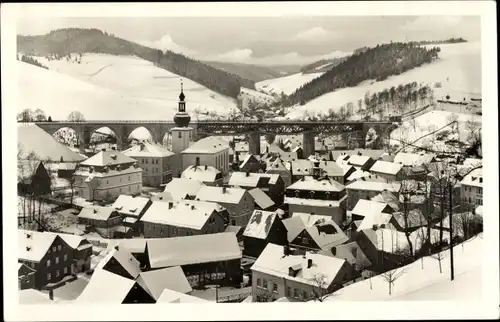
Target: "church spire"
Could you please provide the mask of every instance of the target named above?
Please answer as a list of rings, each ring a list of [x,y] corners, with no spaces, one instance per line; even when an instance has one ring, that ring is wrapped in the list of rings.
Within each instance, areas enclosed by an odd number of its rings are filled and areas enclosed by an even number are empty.
[[[181,77],[181,91],[179,96],[179,100],[182,102],[184,102],[185,96],[183,92],[183,82]]]
[[[174,121],[178,127],[187,127],[189,124],[191,118],[190,117],[186,111],[186,107],[185,96],[183,92],[183,83],[181,78],[181,91],[179,97],[178,107],[178,111],[175,115],[174,117]]]

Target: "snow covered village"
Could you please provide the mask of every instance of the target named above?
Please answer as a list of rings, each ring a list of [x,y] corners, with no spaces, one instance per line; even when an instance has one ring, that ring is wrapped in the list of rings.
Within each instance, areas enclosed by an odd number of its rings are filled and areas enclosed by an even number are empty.
[[[64,23],[19,21],[17,35],[18,106],[17,111],[17,214],[18,294],[19,304],[129,304],[303,302],[369,301],[470,301],[483,297],[483,184],[491,179],[483,175],[481,47],[480,18],[473,16],[425,16],[347,17],[330,18],[241,18],[231,34],[234,18],[146,18],[66,19]]]

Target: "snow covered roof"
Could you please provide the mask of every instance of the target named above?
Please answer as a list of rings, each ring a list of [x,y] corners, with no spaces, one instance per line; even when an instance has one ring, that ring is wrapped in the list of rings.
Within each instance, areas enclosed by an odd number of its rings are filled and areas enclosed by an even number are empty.
[[[247,192],[245,189],[237,188],[216,187],[210,186],[202,186],[199,190],[196,196],[195,200],[208,201],[215,202],[223,204],[239,204],[244,197]]]
[[[480,215],[482,218],[483,214],[483,207],[484,206],[481,205],[477,206],[475,212],[476,210],[476,214]]]
[[[464,177],[462,181],[460,183],[463,185],[471,186],[476,187],[483,187],[483,175],[482,168],[480,168],[474,170]]]
[[[369,267],[371,264],[370,260],[366,256],[366,255],[361,248],[357,242],[353,241],[354,242],[345,243],[340,245],[336,245],[335,248],[325,249],[318,252],[320,254],[327,256],[331,256],[339,258],[344,259],[350,264],[353,265],[360,264],[365,267]]]
[[[148,239],[147,242],[149,261],[152,268],[157,268],[193,264],[233,260],[234,259],[241,259],[242,256],[235,233],[224,233],[208,234],[169,238],[162,238]]]
[[[122,248],[127,251],[131,253],[144,253],[146,249],[146,239],[142,238],[131,238],[127,239],[115,239],[112,241],[117,241],[117,245],[118,244],[120,249]]]
[[[171,201],[176,200],[173,196],[169,191],[164,191],[154,195],[149,199],[152,201]],[[181,199],[185,199],[183,198],[178,198]],[[186,195],[183,196],[186,197]]]
[[[149,271],[140,273],[136,280],[138,284],[156,300],[158,300],[164,289],[168,289],[185,294],[191,292],[192,289],[181,267],[179,266],[172,267]]]
[[[203,166],[199,166],[191,165],[186,168],[182,173],[181,178],[182,178],[204,182],[214,183],[219,176],[221,179],[221,171],[212,166],[205,165]]]
[[[195,154],[213,154],[224,151],[224,150],[229,149],[229,144],[226,142],[214,136],[210,136],[202,139],[195,142],[181,153],[184,154],[194,153]]]
[[[113,303],[117,304],[121,304],[124,300],[136,282],[134,280],[126,278],[103,269],[97,268],[92,275],[89,282],[81,294],[75,301],[95,304],[96,303],[105,303],[109,304]]]
[[[134,256],[126,249],[122,248],[117,245],[112,248],[102,260],[98,263],[97,268],[104,269],[106,265],[110,260],[114,258],[127,272],[134,280],[140,273],[140,264]]]
[[[392,192],[399,192],[401,185],[400,183],[394,182],[389,183],[385,182],[367,181],[357,180],[345,186],[348,189],[362,190],[375,191],[382,191],[386,190]]]
[[[18,229],[18,259],[33,261],[37,262],[41,260],[46,254],[49,249],[57,237],[57,234],[48,234],[41,232],[25,230]]]
[[[125,195],[120,195],[115,201],[111,207],[115,209],[121,214],[137,217],[149,203],[149,199],[144,197]]]
[[[347,196],[345,196],[340,200],[326,200],[310,199],[291,197],[286,197],[285,195],[284,204],[305,205],[309,206],[326,207],[330,207],[337,208],[340,206],[340,202],[344,200]]]
[[[380,214],[381,213],[385,212],[389,213],[393,209],[390,209],[388,204],[387,203],[383,203],[371,200],[359,199],[352,211],[352,215],[353,214],[365,217],[370,216],[375,216]]]
[[[78,164],[79,163],[73,162],[65,162],[63,163],[59,163],[57,168],[59,169],[57,170],[71,170],[71,171],[75,170]]]
[[[400,152],[395,155],[393,163],[397,163],[401,164],[404,166],[410,166],[426,164],[430,163],[434,160],[435,156],[433,154],[429,154],[421,153],[423,154],[411,153]]]
[[[349,181],[353,181],[364,177],[368,177],[372,175],[372,173],[360,169],[356,169],[355,171],[351,173],[347,179]]]
[[[260,208],[265,210],[266,209],[273,206],[275,204],[273,200],[263,191],[259,188],[255,188],[248,191],[250,195],[254,198],[255,202]]]
[[[330,286],[341,269],[346,262],[345,260],[327,256],[306,252],[305,255],[290,255],[284,256],[284,247],[282,246],[269,243],[265,248],[252,267],[252,271],[256,271],[304,284],[318,287],[323,286]],[[312,260],[312,266],[308,269],[308,260]],[[321,283],[316,282],[315,279],[320,279]],[[294,271],[291,277],[290,270]]]
[[[309,226],[305,228],[308,233],[317,245],[322,249],[328,249],[335,246],[342,244],[350,239],[335,222],[331,219],[325,220]]]
[[[192,197],[196,196],[197,192],[199,191],[201,187],[206,186],[200,181],[196,180],[192,180],[184,178],[173,178],[165,187],[164,191],[170,193],[175,200],[184,199],[185,196],[188,195]]]
[[[159,297],[156,302],[157,303],[209,303],[211,302],[194,296],[193,296],[182,293],[167,289],[164,289]]]
[[[383,161],[377,161],[370,167],[370,172],[374,172],[378,173],[395,175],[399,173],[404,165]]]
[[[319,191],[323,191],[338,192],[344,190],[345,186],[332,179],[328,178],[318,180],[307,176],[302,180],[297,181],[288,187],[287,186],[287,190],[296,190]]]
[[[101,167],[106,166],[126,164],[131,164],[136,162],[136,160],[128,156],[127,156],[120,152],[115,150],[108,150],[104,151],[101,151],[79,164],[85,166],[97,166]]]
[[[350,156],[347,161],[348,161],[348,164],[350,164],[354,166],[363,166],[372,159],[370,158],[372,157],[365,155],[361,155],[353,154],[355,155],[350,155]]]
[[[57,162],[59,162],[62,156],[64,162],[80,162],[86,159],[66,146],[59,142],[51,135],[35,124],[31,123],[18,123],[17,127],[18,139],[17,137],[18,147],[21,151],[21,157],[22,159],[32,152],[36,155],[37,160],[47,161],[51,160]]]
[[[259,210],[255,210],[250,218],[245,230],[243,234],[244,236],[256,238],[261,239],[266,239],[274,222],[277,218],[277,214],[273,212],[263,211]]]
[[[463,165],[467,167],[475,167],[479,166],[483,164],[482,159],[472,158],[467,158],[463,161]]]
[[[379,194],[372,198],[370,199],[373,201],[381,203],[385,203],[390,206],[393,210],[398,211],[400,208],[400,200],[390,192],[388,191],[381,191]]]
[[[107,221],[113,215],[119,216],[116,210],[112,207],[108,207],[108,206],[105,207],[93,205],[91,206],[83,207],[78,216],[80,218],[84,218],[88,219],[97,220]]]
[[[153,144],[149,142],[140,142],[140,143],[131,147],[123,152],[124,155],[134,158],[137,157],[166,157],[174,155],[174,153],[166,149],[162,146],[157,144]]]
[[[376,160],[380,158],[385,152],[384,150],[361,149],[360,149],[356,149],[352,150],[333,150],[331,151],[331,155],[334,160],[336,160],[341,156],[348,155],[352,155],[350,154],[357,155],[355,154],[360,153],[362,154],[360,155],[372,157],[371,158]]]
[[[272,185],[276,184],[279,178],[278,174],[259,173],[243,172],[233,172],[230,178],[228,183],[230,186],[249,187],[258,187],[259,183],[266,182],[267,180],[267,184]]]
[[[292,217],[282,220],[287,230],[287,238],[290,243],[304,230],[306,230],[320,248],[326,247],[332,244],[338,244],[347,241],[347,237],[336,223],[328,216],[318,215],[303,213],[294,213]],[[328,229],[327,225],[331,225],[332,229]],[[334,233],[330,233],[331,230]]]
[[[45,234],[53,234],[53,235],[61,237],[71,248],[76,249],[80,246],[82,242],[86,241],[86,238],[82,236],[72,234],[64,233],[44,232],[42,233]]]
[[[151,205],[141,218],[141,222],[148,222],[192,229],[201,230],[216,209],[218,205],[206,202],[202,203],[198,202],[190,202],[190,200],[184,200],[180,201],[171,201],[167,202],[161,201],[153,201]],[[221,210],[223,209],[219,206]]]

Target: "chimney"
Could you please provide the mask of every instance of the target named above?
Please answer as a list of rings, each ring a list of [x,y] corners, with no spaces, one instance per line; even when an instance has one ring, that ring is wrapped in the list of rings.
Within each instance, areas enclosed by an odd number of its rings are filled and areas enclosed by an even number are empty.
[[[102,148],[102,152],[105,152],[107,150],[104,148]]]
[[[160,195],[159,200],[163,200],[163,197],[161,196]]]
[[[250,172],[248,171],[246,171],[246,177],[249,177]]]
[[[93,209],[93,213],[96,214],[97,214],[98,210],[97,209]]]
[[[288,275],[294,277],[295,277],[295,270],[291,267],[289,267],[288,271]]]
[[[479,179],[480,184],[481,183],[483,183],[483,178],[481,176]]]
[[[195,206],[193,205],[191,205],[191,210],[194,210],[195,208]]]
[[[54,300],[53,292],[52,288],[50,291],[49,289],[49,298],[50,300]]]
[[[173,207],[173,203],[171,202],[168,203],[169,207],[168,209],[171,209]]]
[[[224,185],[222,188],[222,192],[223,194],[226,193],[226,188]]]
[[[114,248],[118,251],[119,251],[119,246],[117,245],[116,244]]]
[[[197,156],[195,163],[196,168],[197,167],[200,166],[200,160]]]
[[[115,151],[116,149],[117,148],[113,146],[112,149],[113,150]]]
[[[332,255],[335,256],[336,256],[337,252],[337,251],[336,247],[332,247],[331,250]]]
[[[285,245],[283,249],[283,254],[284,256],[288,256],[290,254],[290,250],[288,245]]]
[[[26,237],[27,239],[31,238],[32,235],[28,233],[27,232]]]
[[[307,268],[311,268],[313,263],[313,260],[312,259],[308,259],[307,266]]]
[[[208,170],[208,165],[205,165],[204,169],[205,167],[205,170]]]

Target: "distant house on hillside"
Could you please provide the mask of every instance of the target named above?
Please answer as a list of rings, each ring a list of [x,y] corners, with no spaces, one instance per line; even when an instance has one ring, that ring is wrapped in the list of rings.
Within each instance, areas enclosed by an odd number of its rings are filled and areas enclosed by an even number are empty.
[[[146,142],[142,142],[124,151],[123,154],[136,160],[143,171],[142,176],[143,184],[147,186],[159,187],[162,184],[169,183],[172,179],[173,158],[175,154],[165,149],[159,145]]]
[[[257,258],[264,249],[267,244],[271,243],[279,245],[287,245],[287,232],[285,227],[276,213],[264,211],[255,210],[252,215],[246,228],[243,234],[243,240],[244,248],[243,253],[244,255]]]

